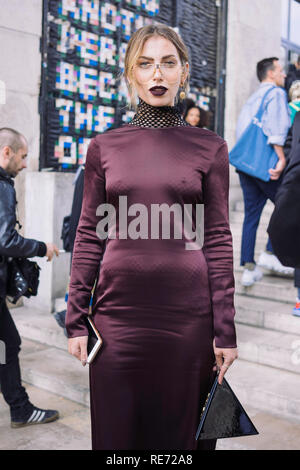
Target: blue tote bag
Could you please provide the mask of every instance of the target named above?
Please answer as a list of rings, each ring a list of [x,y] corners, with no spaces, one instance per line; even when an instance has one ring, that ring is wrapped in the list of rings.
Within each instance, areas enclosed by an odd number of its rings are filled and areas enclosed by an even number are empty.
[[[276,87],[272,87],[267,91],[263,97],[261,104],[257,113],[243,133],[229,154],[229,162],[239,170],[249,175],[260,179],[264,181],[269,181],[270,179],[269,169],[274,169],[278,161],[278,157],[273,146],[267,143],[267,136],[263,133],[261,120],[264,110],[264,104],[266,96]]]

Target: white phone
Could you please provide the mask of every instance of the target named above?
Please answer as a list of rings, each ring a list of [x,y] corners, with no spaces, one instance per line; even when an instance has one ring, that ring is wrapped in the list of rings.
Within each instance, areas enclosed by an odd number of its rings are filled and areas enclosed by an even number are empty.
[[[87,354],[88,352],[87,363],[91,364],[102,345],[103,341],[92,319],[91,315],[86,316],[86,322],[88,329],[89,335],[88,333],[88,337]]]

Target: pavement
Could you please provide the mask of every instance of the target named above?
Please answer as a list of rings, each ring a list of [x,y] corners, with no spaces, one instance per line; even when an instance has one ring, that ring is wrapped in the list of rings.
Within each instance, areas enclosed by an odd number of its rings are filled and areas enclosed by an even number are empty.
[[[91,450],[90,421],[90,411],[88,407],[31,385],[24,384],[32,402],[38,407],[60,410],[60,419],[55,422],[16,429],[10,428],[10,417],[8,407],[0,394],[0,450]],[[247,407],[247,412],[255,424],[260,434],[256,436],[249,436],[241,438],[223,439],[218,441],[217,450],[300,450],[300,422],[283,419],[254,408]]]
[[[295,349],[300,343],[300,319],[291,316],[291,309],[294,302],[295,290],[292,279],[285,279],[267,276],[261,281],[250,288],[241,288],[240,281],[242,271],[239,265],[239,256],[240,234],[243,215],[242,204],[231,214],[232,230],[234,243],[236,290],[235,303],[237,310],[237,329],[239,344],[239,358],[230,368],[226,377],[260,434],[256,436],[218,440],[217,450],[300,450],[300,349]],[[49,314],[31,309],[24,311],[23,307],[14,309],[13,316],[22,337],[22,350],[20,356],[23,380],[32,403],[41,408],[57,409],[60,413],[60,419],[52,423],[11,430],[9,410],[0,392],[0,450],[91,450],[91,441],[88,378],[88,370],[82,366],[66,352],[66,339],[54,320]],[[269,204],[268,212],[263,213],[257,238],[257,255],[264,244],[265,228],[272,208]]]
[[[24,384],[31,401],[35,405],[41,408],[56,409],[60,411],[60,419],[54,422],[15,429],[10,428],[10,416],[9,409],[0,393],[0,450],[91,450],[90,417],[89,408],[55,394],[49,392],[33,386]]]

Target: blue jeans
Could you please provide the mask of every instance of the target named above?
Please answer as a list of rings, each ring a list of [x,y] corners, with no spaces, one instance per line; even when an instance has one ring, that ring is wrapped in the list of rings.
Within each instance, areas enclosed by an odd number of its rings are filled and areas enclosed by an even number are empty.
[[[274,204],[276,192],[282,182],[282,174],[278,180],[271,180],[266,182],[254,177],[248,175],[240,171],[237,171],[239,177],[244,199],[244,217],[242,235],[240,265],[242,266],[246,263],[255,263],[254,256],[256,237],[257,230],[263,209],[268,199],[270,199]],[[265,249],[273,253],[273,249],[269,238]]]

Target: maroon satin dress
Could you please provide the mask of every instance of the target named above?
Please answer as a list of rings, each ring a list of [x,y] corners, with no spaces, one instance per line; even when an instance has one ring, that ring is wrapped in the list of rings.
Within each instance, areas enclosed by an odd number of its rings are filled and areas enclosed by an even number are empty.
[[[90,293],[102,259],[99,279],[95,290],[94,321],[103,339],[103,347],[90,366],[92,448],[108,450],[181,450],[214,449],[215,441],[196,442],[195,436],[202,408],[214,377],[213,337],[218,347],[236,347],[232,237],[229,225],[228,203],[229,175],[228,151],[225,141],[213,132],[195,127],[176,127],[148,128],[127,124],[97,136],[90,143],[86,160],[83,205],[74,248],[66,323],[69,338],[87,334],[84,317],[88,312]],[[187,250],[185,237],[175,240],[172,213],[170,238],[151,238],[151,222],[149,214],[148,238],[119,238],[119,196],[127,196],[127,208],[135,204],[143,204],[151,215],[151,204],[204,204],[204,246],[197,250]],[[97,214],[97,208],[104,203],[112,204],[116,210],[116,237],[102,240],[97,236],[96,227],[102,217]],[[128,215],[127,226],[138,216],[139,212],[134,215]]]

